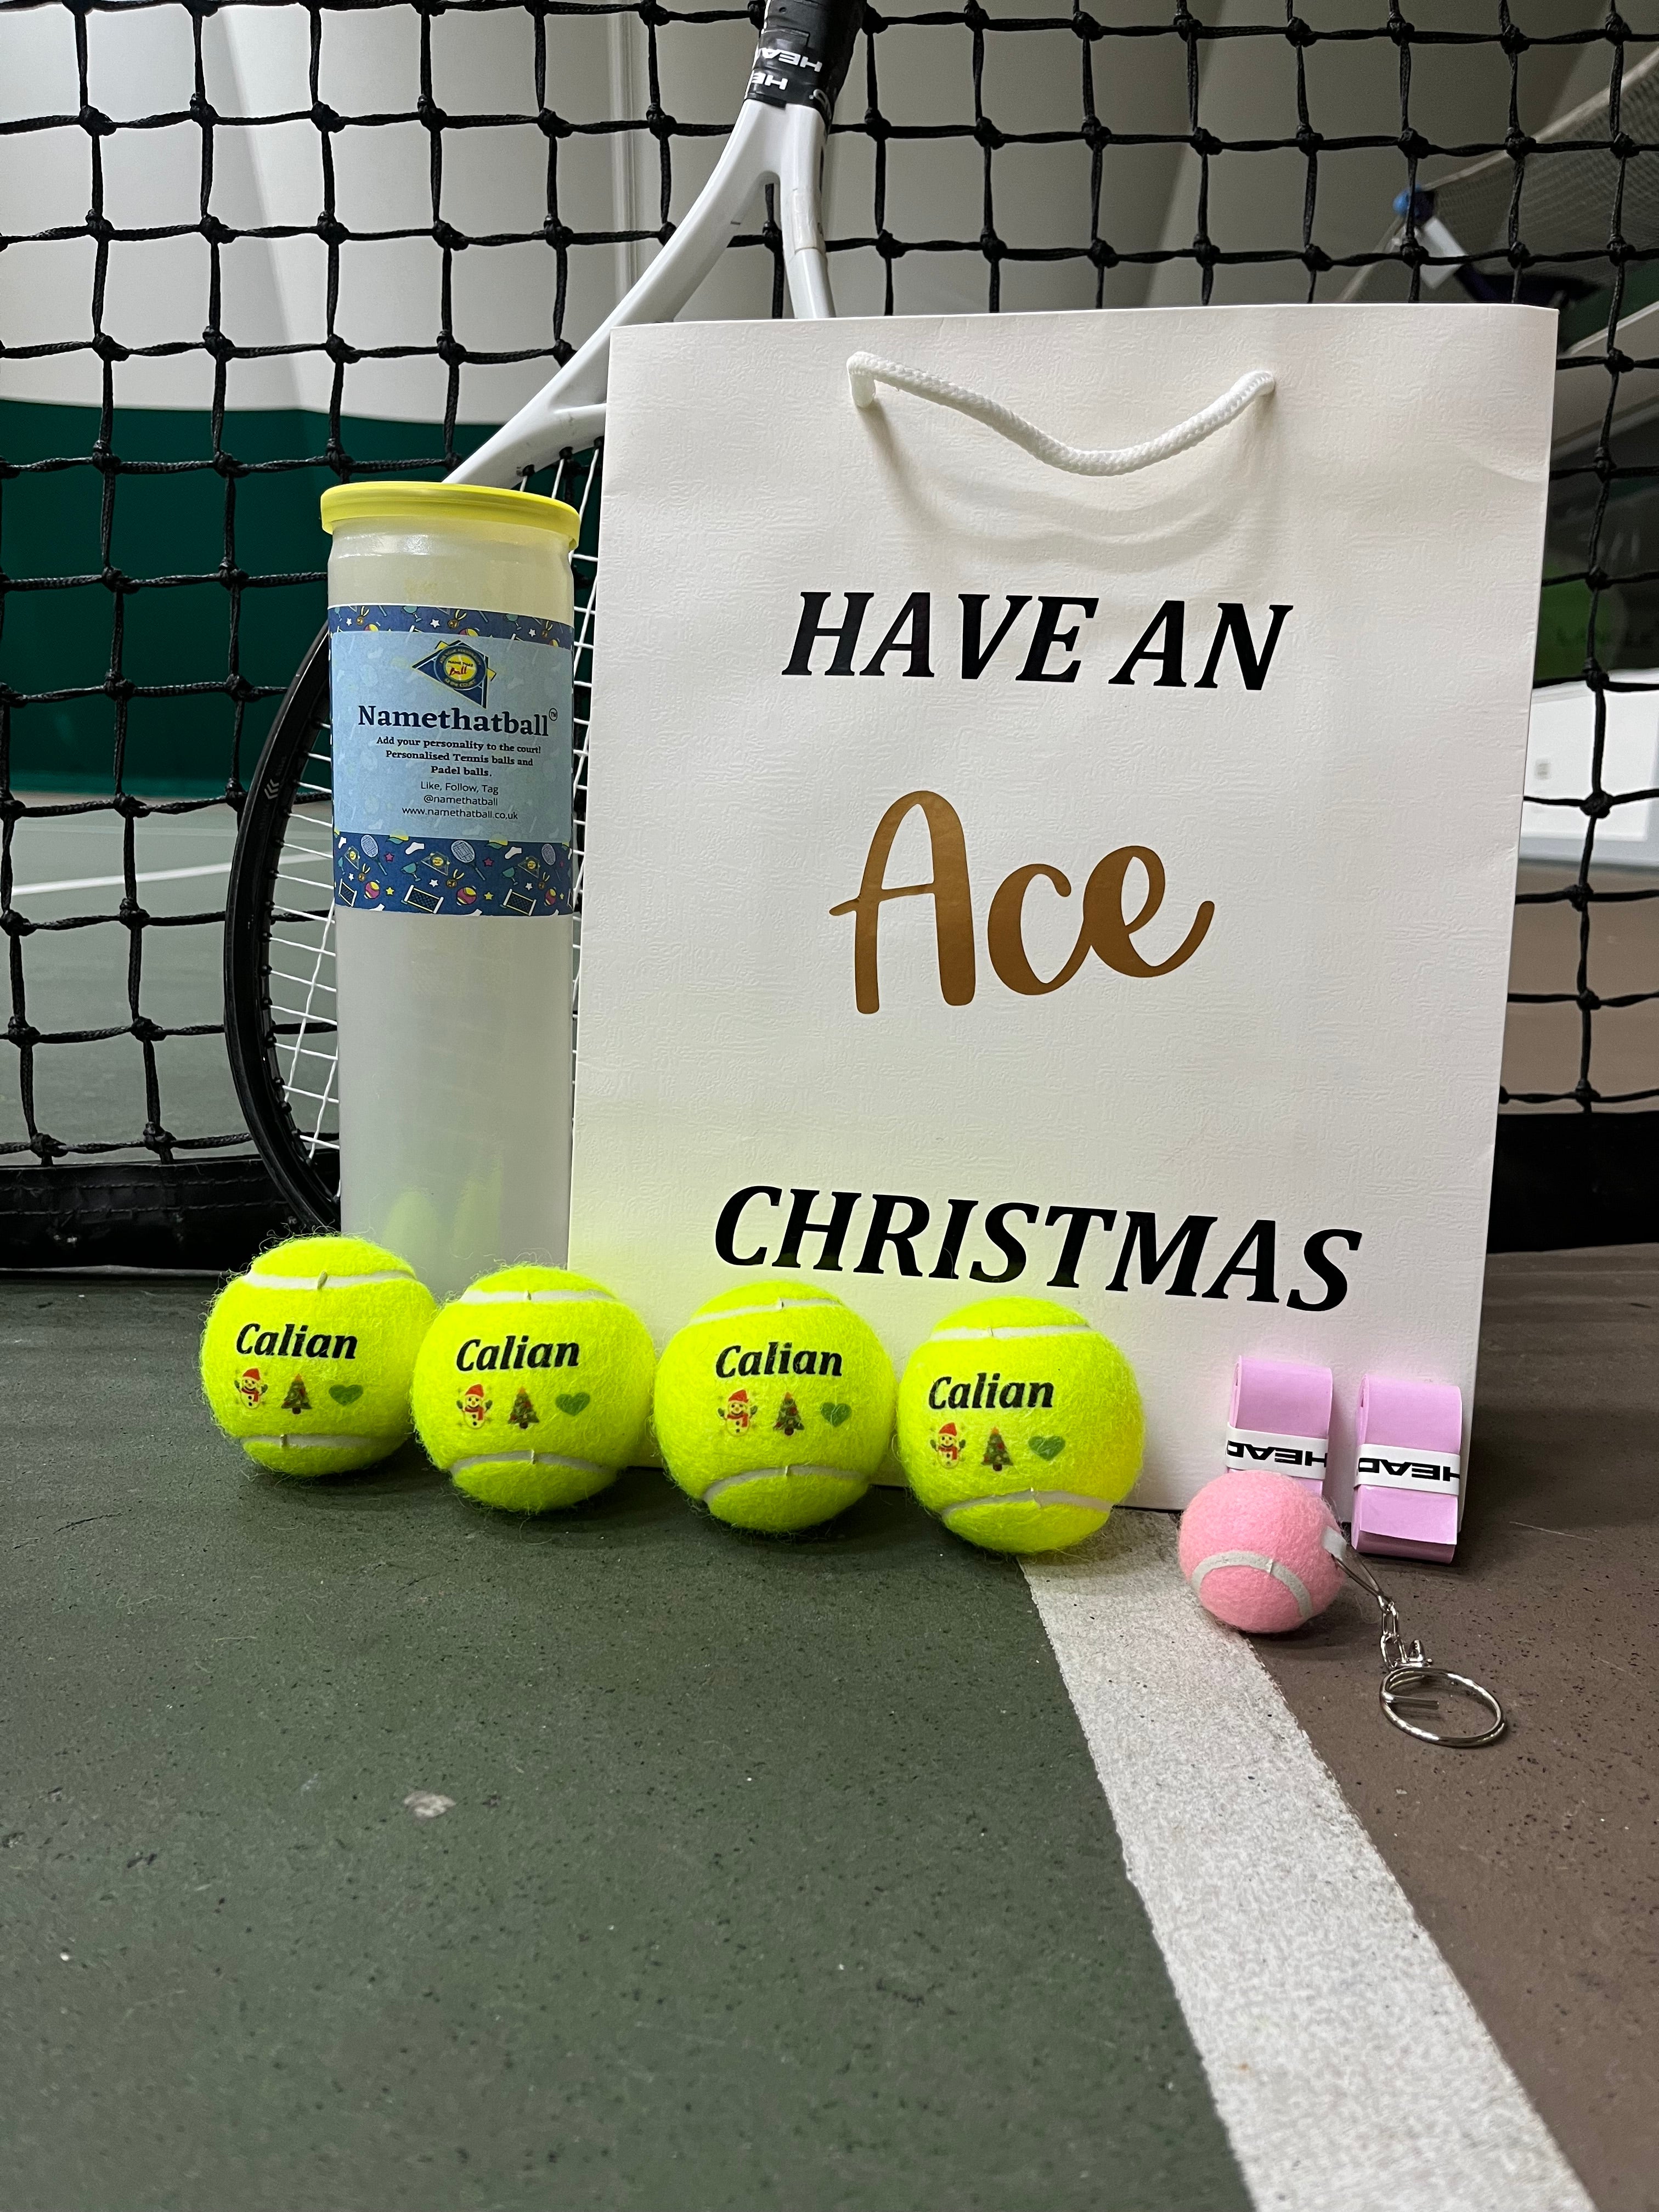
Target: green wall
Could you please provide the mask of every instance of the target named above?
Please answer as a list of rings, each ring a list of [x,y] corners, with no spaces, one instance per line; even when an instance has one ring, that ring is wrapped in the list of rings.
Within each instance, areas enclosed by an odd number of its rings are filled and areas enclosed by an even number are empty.
[[[221,450],[242,464],[282,463],[270,471],[234,477],[214,469],[211,420],[204,411],[118,410],[112,446],[125,467],[107,475],[91,459],[100,428],[98,410],[14,401],[0,405],[0,683],[15,694],[48,694],[103,685],[110,669],[118,605],[122,610],[121,668],[131,684],[223,685],[229,671],[233,593],[216,576],[228,555],[254,582],[240,591],[237,665],[246,683],[277,694],[246,706],[239,748],[234,702],[222,690],[129,702],[122,786],[145,797],[208,796],[224,789],[234,768],[246,782],[286,684],[323,617],[327,542],[317,519],[319,494],[339,477],[325,461],[326,417],[301,410],[259,410],[226,416]],[[37,697],[10,710],[10,784],[20,790],[107,793],[113,788],[117,703],[100,689],[92,697]],[[350,460],[434,479],[444,474],[441,427],[345,417],[340,434]],[[1540,681],[1577,674],[1583,664],[1589,599],[1582,584],[1544,592],[1538,659]],[[111,563],[143,587],[120,599],[100,580],[32,589],[50,580],[99,575],[105,498],[111,501]],[[1620,650],[1627,611],[1616,593],[1602,605],[1601,647],[1615,665],[1631,659]],[[455,449],[465,455],[489,435],[489,426],[458,427]],[[1571,569],[1576,546],[1548,564]]]
[[[245,465],[282,461],[280,470],[236,477],[215,470],[210,416],[201,411],[123,410],[113,418],[112,451],[127,467],[107,475],[91,459],[100,422],[96,410],[0,402],[0,681],[14,693],[42,694],[103,684],[110,668],[118,605],[122,609],[122,672],[134,684],[223,684],[229,671],[233,593],[216,576],[228,553],[239,568],[265,581],[241,590],[237,665],[252,685],[284,687],[323,616],[327,541],[317,520],[319,494],[338,478],[325,460],[326,417],[298,410],[245,412],[225,417],[221,451]],[[128,708],[123,787],[149,797],[206,795],[225,788],[236,749],[235,704],[222,690],[176,699],[132,699]],[[117,704],[101,690],[90,697],[36,700],[10,710],[10,781],[17,788],[106,793],[112,788]],[[341,441],[355,463],[395,464],[397,472],[436,478],[444,473],[440,427],[344,418]],[[100,574],[105,499],[110,500],[112,565],[143,587],[119,598],[100,580],[49,589],[27,588],[39,580]],[[274,696],[246,707],[239,768],[246,780],[278,702]],[[486,426],[458,428],[457,452],[469,453],[489,434]]]

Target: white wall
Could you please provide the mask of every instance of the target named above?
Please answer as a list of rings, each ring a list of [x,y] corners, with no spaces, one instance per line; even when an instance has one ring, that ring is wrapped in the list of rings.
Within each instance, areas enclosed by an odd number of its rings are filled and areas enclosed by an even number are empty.
[[[224,116],[302,114],[289,124],[216,128],[210,210],[235,228],[313,224],[323,204],[322,141],[310,120],[308,21],[302,9],[227,6],[203,26],[205,93]],[[445,131],[439,213],[465,233],[540,233],[550,159],[556,162],[561,215],[577,231],[659,225],[660,149],[643,131],[545,139],[532,127]],[[1092,156],[1079,137],[1085,49],[1068,29],[986,33],[984,113],[1000,131],[1054,132],[1057,143],[1002,148],[992,155],[989,217],[1010,245],[1088,246]],[[987,216],[984,151],[961,137],[887,143],[887,228],[915,250],[894,265],[897,311],[979,311],[989,303],[986,260],[940,242],[976,240]],[[747,23],[666,26],[656,39],[664,108],[714,135],[673,140],[669,218],[682,216],[711,167],[741,94],[753,47]],[[220,325],[240,346],[316,343],[325,336],[328,252],[314,237],[240,240],[222,250]],[[117,121],[186,109],[195,78],[189,15],[168,4],[88,15],[91,100]],[[442,254],[429,237],[356,240],[341,248],[337,331],[356,345],[430,348],[440,326]],[[210,249],[198,235],[112,245],[103,326],[128,346],[198,340],[210,314]],[[453,258],[453,325],[475,349],[545,349],[552,341],[556,257],[538,234],[528,244],[472,247]],[[419,95],[420,18],[399,7],[324,15],[319,97],[349,117],[409,112]],[[444,15],[431,26],[434,97],[453,114],[533,112],[534,57],[530,16],[510,11]],[[574,124],[646,113],[648,42],[637,18],[554,18],[548,22],[548,104]],[[1108,145],[1102,155],[1100,234],[1121,252],[1186,248],[1194,234],[1200,162],[1189,148]],[[433,221],[428,133],[417,123],[350,128],[333,137],[337,215],[352,231],[405,230]],[[199,216],[204,132],[190,120],[103,139],[106,212],[124,228],[193,222]],[[965,27],[895,26],[875,40],[880,112],[899,127],[973,121],[972,38]],[[12,346],[89,336],[94,247],[84,236],[13,246],[0,255],[0,330]],[[1201,48],[1200,121],[1222,138],[1286,137],[1295,129],[1295,58],[1287,40],[1218,41]],[[0,140],[0,205],[12,233],[81,224],[91,198],[91,141],[74,125]],[[1210,233],[1225,248],[1299,244],[1306,166],[1298,153],[1237,153],[1212,160]],[[1441,143],[1502,136],[1508,110],[1509,66],[1497,48],[1417,47],[1413,58],[1413,116]],[[1100,40],[1090,52],[1097,113],[1117,132],[1185,133],[1187,62],[1178,40]],[[1397,51],[1380,40],[1314,46],[1306,57],[1310,118],[1328,136],[1395,131],[1399,111]],[[0,103],[8,115],[73,113],[78,105],[72,15],[53,4],[0,14]],[[1406,171],[1397,150],[1329,153],[1322,162],[1315,237],[1334,255],[1376,246]],[[348,412],[428,422],[442,415],[447,377],[434,358],[353,364],[343,398]],[[234,363],[226,394],[232,407],[328,406],[334,370],[319,353]],[[1533,127],[1606,81],[1608,48],[1534,48],[1522,61],[1522,121]],[[572,246],[564,330],[580,342],[656,246]],[[877,155],[869,138],[842,132],[831,142],[826,228],[832,238],[871,238]],[[213,398],[213,365],[201,351],[119,364],[115,394],[125,405],[204,407]],[[1087,307],[1096,300],[1096,271],[1077,259],[1002,266],[1004,308]],[[100,365],[84,354],[0,364],[0,396],[96,404]],[[690,310],[708,318],[766,314],[773,289],[768,256],[729,253]],[[546,378],[547,361],[465,368],[460,419],[498,422]],[[1198,270],[1182,260],[1105,272],[1108,304],[1176,304],[1198,298]],[[1305,297],[1306,273],[1285,264],[1218,270],[1218,301]],[[879,312],[884,269],[865,243],[831,261],[842,312]],[[1496,0],[1418,0],[1412,20],[1423,29],[1492,30]],[[1518,0],[1522,27],[1556,33],[1601,20],[1600,0]],[[1307,0],[1300,12],[1321,30],[1383,21],[1384,0]],[[1199,13],[1219,27],[1275,19],[1269,0],[1199,0]],[[1096,0],[1098,20],[1120,25],[1168,20],[1152,0]],[[868,98],[862,40],[838,112],[855,124]],[[1052,0],[1003,0],[1002,16],[1052,17]],[[1385,271],[1367,296],[1395,296],[1404,280]]]
[[[1416,46],[1413,48],[1409,112],[1415,129],[1441,146],[1502,141],[1508,126],[1510,64],[1498,46]],[[1297,129],[1296,57],[1287,40],[1235,39],[1205,47],[1199,111],[1201,124],[1221,140],[1291,137]],[[1231,251],[1300,246],[1308,163],[1298,151],[1228,153],[1211,159],[1209,233],[1216,246]],[[1304,53],[1309,123],[1326,137],[1398,135],[1401,113],[1400,53],[1389,40],[1316,44]],[[1391,147],[1328,152],[1319,162],[1314,240],[1333,257],[1374,250],[1392,226],[1392,199],[1409,181],[1405,156]],[[1559,110],[1576,69],[1583,76],[1580,99],[1607,82],[1612,50],[1601,42],[1590,48],[1534,46],[1522,57],[1519,79],[1522,128],[1537,129]],[[1216,302],[1306,299],[1310,277],[1299,262],[1218,267],[1211,295]],[[1418,30],[1492,33],[1498,25],[1496,0],[1417,0],[1407,12]],[[1511,14],[1524,29],[1551,37],[1601,22],[1607,12],[1597,0],[1517,0]],[[1189,248],[1195,235],[1201,161],[1184,149],[1162,229],[1166,248]],[[1388,11],[1379,0],[1305,0],[1297,12],[1316,29],[1333,32],[1385,23]],[[1189,260],[1165,264],[1147,295],[1153,304],[1191,304],[1200,297],[1197,264]],[[1269,21],[1273,11],[1257,0],[1202,0],[1195,12],[1218,28]],[[1408,296],[1405,271],[1386,270],[1370,278],[1364,296],[1379,301]],[[1322,276],[1316,297],[1338,297],[1348,277],[1345,270]],[[1425,161],[1419,183],[1455,163]],[[1449,285],[1442,298],[1464,296]]]

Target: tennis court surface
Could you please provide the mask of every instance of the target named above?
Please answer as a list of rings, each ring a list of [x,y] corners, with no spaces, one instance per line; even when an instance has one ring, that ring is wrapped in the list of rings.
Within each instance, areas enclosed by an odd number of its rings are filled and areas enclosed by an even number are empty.
[[[1401,1608],[1436,1654],[1498,1684],[1513,1717],[1507,1741],[1474,1756],[1413,1745],[1379,1718],[1371,1623],[1353,1599],[1259,1656],[1199,1613],[1175,1571],[1168,1516],[1121,1512],[1085,1551],[1031,1572],[957,1544],[899,1492],[878,1490],[815,1540],[744,1540],[700,1516],[650,1471],[574,1513],[531,1522],[471,1509],[410,1447],[382,1472],[301,1486],[257,1473],[199,1417],[193,1344],[209,1290],[200,1280],[6,1278],[0,1307],[15,1446],[6,1556],[11,1735],[0,1825],[12,1971],[5,2019],[4,2203],[20,2208],[481,2206],[1105,2207],[1193,2212],[1248,2206],[1649,2207],[1659,2161],[1647,2058],[1659,2021],[1647,1671],[1659,1558],[1652,1425],[1659,1407],[1659,1251],[1635,1248],[1492,1260],[1468,1522],[1456,1571],[1393,1565]]]

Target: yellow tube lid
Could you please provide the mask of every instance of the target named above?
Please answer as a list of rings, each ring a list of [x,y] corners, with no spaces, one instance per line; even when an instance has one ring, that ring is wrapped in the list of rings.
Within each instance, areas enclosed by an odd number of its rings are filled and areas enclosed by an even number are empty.
[[[544,529],[574,545],[580,534],[580,517],[568,504],[536,494],[492,487],[371,478],[331,488],[321,495],[321,520],[324,530],[331,533],[342,522],[375,521],[394,526],[440,528],[450,524],[494,523]]]

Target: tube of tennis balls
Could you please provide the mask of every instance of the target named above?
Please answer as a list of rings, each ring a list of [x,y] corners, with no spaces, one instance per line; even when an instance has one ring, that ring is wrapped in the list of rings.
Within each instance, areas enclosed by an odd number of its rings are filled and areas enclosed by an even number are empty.
[[[571,793],[574,600],[569,556],[580,519],[562,503],[515,491],[370,479],[325,493],[322,520],[334,538],[329,566],[342,1231],[403,1253],[441,1299],[507,1261],[562,1264],[567,1254],[572,1079],[573,883]]]

